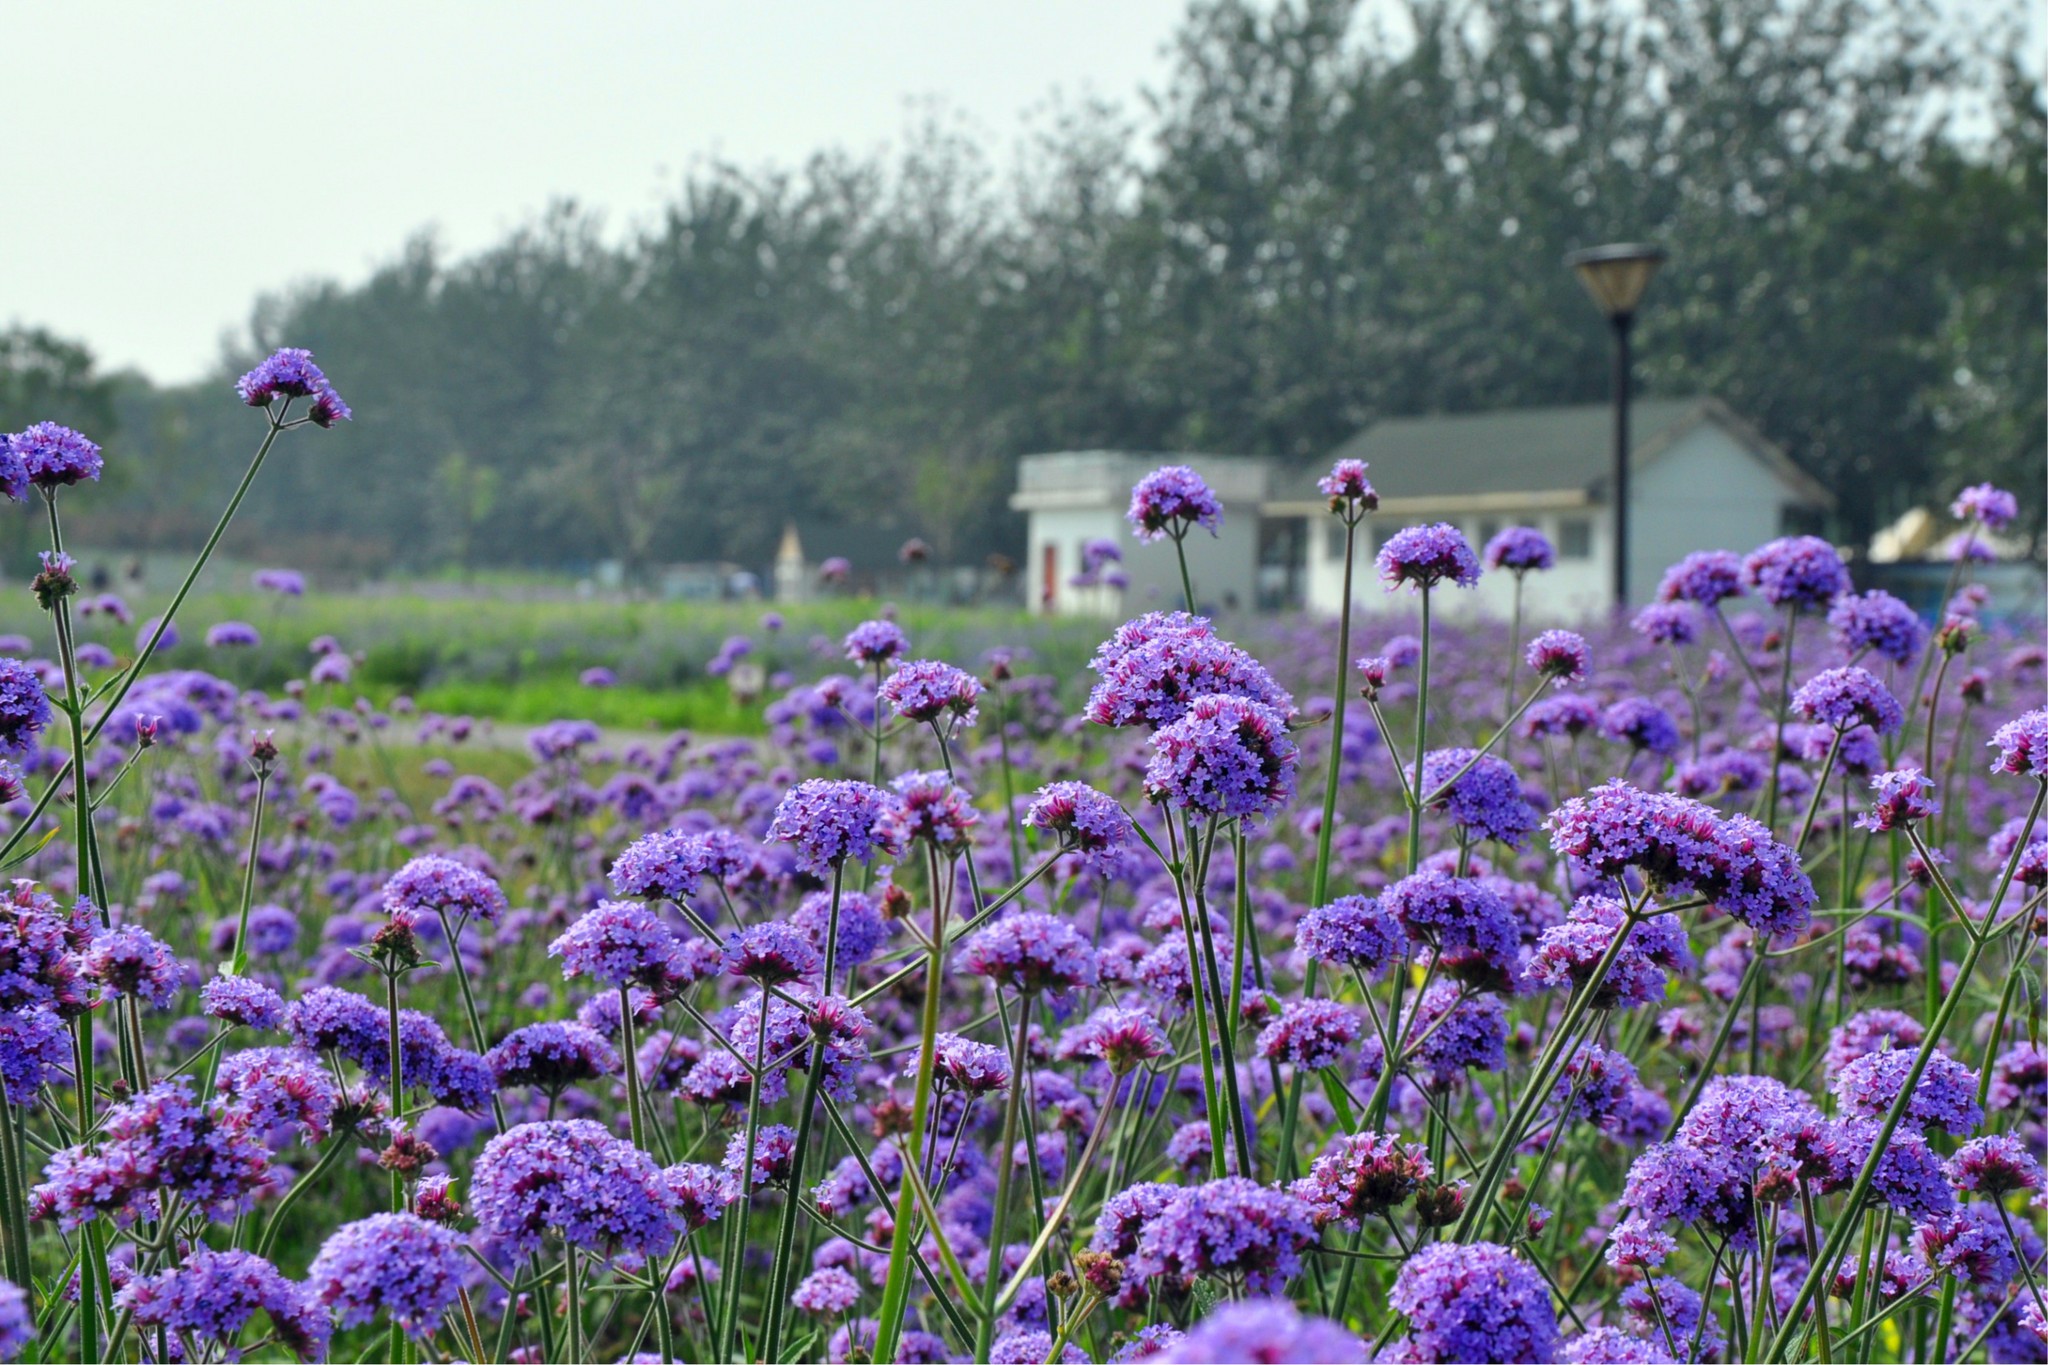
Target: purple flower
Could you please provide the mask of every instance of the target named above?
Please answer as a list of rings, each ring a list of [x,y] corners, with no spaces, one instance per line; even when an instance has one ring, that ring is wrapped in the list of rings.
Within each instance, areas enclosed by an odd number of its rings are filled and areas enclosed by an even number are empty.
[[[1960,520],[1975,520],[1992,531],[2002,530],[2018,517],[2018,502],[2013,494],[1988,483],[1965,487],[1956,497],[1951,506],[1951,514]]]
[[[1688,602],[1711,610],[1724,600],[1745,594],[1742,560],[1732,552],[1723,550],[1691,552],[1666,570],[1660,582],[1656,597],[1662,602]]]
[[[1038,1328],[1007,1332],[991,1342],[987,1365],[1038,1365],[1053,1358],[1055,1340],[1050,1332]],[[1089,1358],[1078,1346],[1069,1343],[1063,1346],[1057,1359],[1060,1365],[1087,1365]]]
[[[548,946],[548,955],[561,958],[564,977],[586,976],[602,984],[618,987],[637,984],[659,993],[682,973],[682,948],[666,924],[651,910],[638,902],[606,901],[600,901]]]
[[[799,1282],[791,1296],[792,1305],[802,1311],[821,1316],[832,1316],[846,1313],[858,1304],[862,1293],[860,1284],[845,1270],[836,1266],[829,1266],[812,1272]]]
[[[1998,1134],[1973,1139],[1961,1145],[1944,1166],[1949,1180],[1959,1190],[1985,1194],[1997,1198],[2017,1192],[2039,1192],[2045,1185],[2041,1164],[2026,1143],[2008,1134]]]
[[[1363,1026],[1354,1009],[1332,1000],[1312,998],[1286,1003],[1279,1016],[1261,1030],[1256,1039],[1256,1054],[1262,1058],[1282,1062],[1303,1070],[1317,1070],[1339,1064],[1355,1049]]]
[[[942,716],[951,716],[957,726],[972,726],[978,718],[977,701],[983,689],[978,678],[954,666],[937,660],[917,660],[904,663],[881,684],[877,695],[900,715],[911,721],[936,723]]]
[[[1702,1223],[1724,1235],[1745,1234],[1751,1226],[1750,1192],[1737,1165],[1720,1154],[1702,1150],[1682,1140],[1651,1145],[1631,1164],[1624,1183],[1621,1202],[1631,1213],[1621,1226],[1654,1230],[1674,1222],[1684,1226]],[[1661,1264],[1661,1255],[1649,1263]]]
[[[132,1278],[116,1294],[116,1305],[131,1312],[136,1327],[167,1330],[175,1339],[190,1336],[217,1348],[224,1358],[233,1358],[239,1336],[258,1313],[265,1314],[279,1343],[303,1361],[325,1360],[331,1326],[326,1310],[307,1289],[285,1278],[270,1262],[243,1250],[217,1251],[201,1246],[191,1251],[180,1265],[157,1274]],[[0,1347],[0,1357],[14,1360],[17,1351]],[[154,1341],[156,1333],[148,1330],[142,1335]]]
[[[1743,583],[1770,604],[1795,610],[1825,608],[1851,588],[1848,572],[1834,548],[1827,542],[1811,535],[1776,539],[1751,552],[1742,562]]]
[[[1694,643],[1698,639],[1699,619],[1696,609],[1686,602],[1655,602],[1642,607],[1631,620],[1631,628],[1650,643],[1677,646]]]
[[[1388,1295],[1388,1303],[1407,1317],[1410,1329],[1406,1359],[1439,1362],[1538,1362],[1551,1360],[1556,1353],[1559,1330],[1547,1283],[1539,1272],[1504,1247],[1483,1241],[1466,1244],[1438,1242],[1422,1248],[1403,1265]]]
[[[58,487],[100,478],[103,462],[100,447],[77,431],[45,420],[3,439],[13,461],[17,461],[28,482],[48,492]],[[0,491],[17,500],[26,493],[10,478],[0,475]]]
[[[1089,666],[1100,677],[1088,699],[1085,714],[1092,723],[1108,726],[1147,725],[1158,728],[1181,718],[1195,698],[1205,695],[1231,695],[1262,703],[1285,715],[1294,711],[1293,699],[1258,661],[1236,645],[1216,637],[1207,619],[1174,612],[1146,614],[1122,625],[1098,649]]]
[[[908,648],[908,640],[901,628],[891,621],[871,619],[856,626],[844,639],[843,650],[847,660],[866,665],[882,664],[901,656]]]
[[[892,782],[893,796],[877,819],[873,832],[890,848],[905,849],[917,841],[926,841],[949,855],[963,851],[969,842],[969,831],[980,820],[966,793],[945,772],[909,772],[899,776]]]
[[[446,916],[459,923],[470,918],[495,924],[505,913],[507,900],[496,880],[454,859],[430,855],[412,859],[386,882],[383,893],[384,906],[388,914],[409,913],[421,917]]]
[[[1100,961],[1094,946],[1069,922],[1037,911],[1006,915],[970,937],[959,961],[963,970],[1025,994],[1048,994],[1094,985],[1100,978]]]
[[[1831,633],[1839,649],[1853,657],[1868,651],[1901,667],[1910,663],[1927,641],[1927,629],[1913,610],[1898,598],[1879,589],[1861,595],[1846,593],[1838,599],[1827,614]]]
[[[1611,1326],[1592,1328],[1563,1342],[1559,1349],[1558,1359],[1568,1365],[1671,1365],[1677,1357],[1653,1342]]]
[[[1332,512],[1343,512],[1348,505],[1356,505],[1366,511],[1376,510],[1380,499],[1367,477],[1368,464],[1361,460],[1347,458],[1336,460],[1329,473],[1318,481],[1317,488],[1330,502]]]
[[[1352,894],[1306,912],[1296,927],[1296,944],[1310,959],[1330,966],[1355,968],[1370,977],[1378,976],[1406,956],[1407,941],[1398,918],[1377,899]]]
[[[281,596],[298,597],[303,596],[306,590],[306,580],[302,574],[294,570],[278,568],[256,570],[251,576],[251,584],[258,590],[272,593]]]
[[[1612,898],[1587,896],[1574,903],[1563,922],[1543,930],[1526,972],[1531,981],[1547,987],[1578,987],[1587,984],[1618,933],[1627,931],[1629,938],[1588,1003],[1599,1010],[1658,1003],[1664,999],[1669,972],[1687,972],[1694,964],[1684,929],[1672,915],[1648,918],[1627,929],[1624,905]]]
[[[1659,756],[1669,756],[1681,746],[1682,738],[1676,723],[1668,711],[1645,697],[1634,696],[1623,698],[1609,705],[1601,715],[1601,732],[1611,740],[1628,743],[1635,751],[1646,751]]]
[[[1302,1314],[1291,1302],[1273,1297],[1220,1304],[1154,1358],[1162,1365],[1224,1361],[1293,1362],[1297,1365],[1363,1365],[1369,1357],[1365,1341],[1333,1320]]]
[[[349,419],[353,415],[306,349],[284,348],[275,352],[242,377],[237,384],[237,391],[244,403],[252,407],[268,407],[276,398],[283,398],[287,404],[296,397],[313,398],[307,417],[322,428],[331,427],[336,421]]]
[[[1178,540],[1197,524],[1216,534],[1220,528],[1223,508],[1215,494],[1191,468],[1184,466],[1164,466],[1144,476],[1134,487],[1126,518],[1139,541],[1154,542],[1170,536]]]
[[[1330,1150],[1315,1160],[1308,1176],[1292,1184],[1291,1191],[1310,1205],[1318,1227],[1333,1223],[1347,1229],[1356,1229],[1363,1221],[1387,1214],[1421,1189],[1434,1172],[1424,1146],[1402,1142],[1393,1135],[1365,1131],[1336,1139]]]
[[[799,783],[784,795],[773,816],[766,838],[794,845],[799,867],[817,876],[829,876],[834,867],[849,859],[866,864],[878,853],[892,856],[901,852],[903,847],[884,831],[892,804],[888,792],[862,781],[811,779]]]
[[[1438,980],[1403,1014],[1396,1037],[1421,1040],[1410,1044],[1413,1059],[1434,1089],[1449,1089],[1469,1069],[1496,1072],[1506,1065],[1506,1007],[1497,995],[1470,995],[1452,981]]]
[[[1242,1177],[1227,1177],[1183,1190],[1143,1227],[1138,1254],[1167,1274],[1187,1279],[1209,1275],[1239,1277],[1254,1294],[1278,1294],[1301,1268],[1300,1253],[1319,1241],[1309,1206],[1299,1198]]]
[[[36,1104],[43,1084],[72,1066],[70,1033],[53,1012],[40,1006],[0,1013],[0,1078],[6,1102],[27,1107]]]
[[[269,1180],[269,1155],[250,1134],[230,1121],[220,1104],[203,1106],[193,1099],[191,1078],[182,1076],[162,1083],[108,1112],[97,1148],[70,1147],[54,1153],[45,1168],[45,1182],[36,1188],[32,1203],[55,1214],[62,1229],[73,1230],[101,1213],[126,1223],[163,1192],[175,1193],[213,1217],[230,1217],[244,1210]]]
[[[1068,1030],[1060,1040],[1056,1055],[1062,1058],[1091,1057],[1105,1062],[1114,1073],[1122,1074],[1145,1062],[1167,1055],[1172,1050],[1165,1031],[1151,1013],[1143,1009],[1107,1006],[1096,1009],[1082,1024]]]
[[[1881,773],[1871,779],[1871,786],[1877,795],[1868,813],[1857,818],[1857,827],[1875,832],[1889,832],[1931,818],[1942,808],[1934,786],[1915,766],[1894,771]]]
[[[1444,970],[1453,976],[1488,989],[1510,991],[1518,966],[1521,933],[1505,901],[1482,881],[1454,877],[1439,871],[1426,869],[1392,884],[1381,896],[1379,904],[1402,924],[1411,938],[1435,951]]]
[[[838,915],[837,941],[834,950],[835,975],[867,963],[888,939],[891,925],[883,916],[875,899],[861,892],[841,891]],[[791,924],[802,931],[822,956],[830,923],[832,892],[820,891],[806,896],[790,919]]]
[[[743,873],[752,861],[746,841],[724,829],[697,833],[673,829],[644,835],[622,851],[610,869],[609,879],[617,894],[642,899],[664,899],[683,904],[694,895],[702,878],[718,881]]]
[[[1521,732],[1531,738],[1575,737],[1593,730],[1601,725],[1604,712],[1597,702],[1585,696],[1571,694],[1544,698],[1533,703],[1525,714]]]
[[[1447,580],[1462,588],[1475,585],[1480,574],[1480,564],[1461,532],[1454,526],[1441,523],[1406,528],[1393,534],[1379,549],[1376,561],[1381,578],[1390,592],[1405,583],[1418,591],[1425,591]]]
[[[1903,709],[1880,680],[1861,667],[1849,666],[1824,670],[1800,686],[1791,697],[1792,708],[1801,718],[1841,731],[1867,724],[1879,736],[1894,733],[1903,723]]]
[[[209,628],[205,636],[205,643],[210,648],[252,647],[260,644],[260,635],[256,628],[244,622],[230,620],[217,623]]]
[[[262,1138],[275,1139],[294,1131],[313,1144],[327,1139],[340,1095],[329,1071],[318,1059],[294,1049],[268,1047],[241,1050],[223,1057],[215,1083],[225,1120]]]
[[[134,996],[160,1008],[168,1007],[182,986],[182,971],[172,950],[139,926],[128,925],[109,930],[97,936],[83,957],[83,973],[114,997]]]
[[[1718,1358],[1726,1342],[1715,1313],[1705,1311],[1705,1302],[1700,1294],[1672,1276],[1659,1276],[1627,1286],[1617,1298],[1629,1328],[1652,1337],[1651,1350],[1668,1352],[1667,1358],[1687,1360]],[[1692,1347],[1696,1337],[1700,1346],[1696,1353]]]
[[[1873,1191],[1897,1212],[1916,1222],[1929,1222],[1949,1212],[1955,1205],[1954,1195],[1943,1175],[1940,1160],[1921,1135],[1903,1128],[1896,1130],[1878,1165],[1873,1182]],[[1839,1124],[1847,1169],[1858,1172],[1869,1159],[1882,1126],[1878,1120],[1849,1119]]]
[[[1916,1049],[1925,1034],[1918,1020],[1911,1015],[1895,1009],[1875,1009],[1858,1013],[1831,1030],[1823,1061],[1823,1073],[1831,1081],[1851,1062],[1869,1053],[1894,1047]]]
[[[544,1021],[516,1029],[484,1055],[496,1087],[532,1086],[556,1094],[572,1085],[618,1072],[620,1057],[597,1031],[576,1022]]]
[[[1499,758],[1464,748],[1432,751],[1423,761],[1422,787],[1429,809],[1446,812],[1472,841],[1495,840],[1512,848],[1522,848],[1538,824],[1537,812],[1524,797],[1514,768]]]
[[[427,1341],[439,1327],[442,1314],[457,1302],[469,1264],[462,1251],[463,1239],[453,1231],[406,1213],[383,1213],[342,1225],[325,1240],[308,1271],[307,1290],[337,1315],[343,1327],[361,1326],[381,1314],[419,1341]]]
[[[1056,836],[1063,851],[1077,852],[1091,867],[1103,868],[1134,838],[1134,826],[1119,802],[1082,782],[1067,781],[1049,784],[1039,789],[1024,818],[1024,824]]]
[[[0,658],[0,750],[19,753],[29,749],[36,735],[46,728],[51,718],[51,708],[47,694],[36,672],[20,660]]]
[[[1583,679],[1590,664],[1590,651],[1584,638],[1575,632],[1553,629],[1544,631],[1531,640],[1525,653],[1525,661],[1532,670],[1558,684]]]
[[[650,1256],[672,1245],[676,1232],[674,1201],[661,1172],[647,1155],[594,1122],[580,1119],[518,1125],[490,1140],[476,1162],[471,1185],[475,1214],[482,1229],[521,1257],[537,1249],[545,1236],[556,1236],[572,1246],[595,1252],[630,1251]]]
[[[2048,780],[2048,710],[2033,710],[1998,728],[1989,746],[1999,750],[1991,768],[1992,773],[2020,775]]]
[[[1745,816],[1721,817],[1699,802],[1662,793],[1647,793],[1618,780],[1567,801],[1549,817],[1553,849],[1597,876],[1616,878],[1628,867],[1638,868],[1658,890],[1700,895],[1766,937],[1800,932],[1807,926],[1818,898],[1794,851],[1779,843],[1763,825]]]
[[[700,1163],[686,1163],[666,1168],[661,1175],[673,1201],[678,1224],[685,1233],[697,1230],[719,1219],[725,1209],[733,1200],[735,1192],[720,1168]]]
[[[1269,817],[1293,797],[1298,751],[1282,714],[1269,706],[1240,697],[1213,695],[1196,698],[1182,717],[1156,732],[1152,742],[1153,753],[1145,773],[1145,789],[1150,798],[1178,809],[1230,819]]]
[[[1002,1049],[970,1040],[955,1033],[943,1032],[935,1036],[933,1052],[933,1077],[936,1086],[972,1096],[998,1092],[1006,1088],[1011,1078],[1009,1061]],[[921,1049],[914,1049],[904,1070],[904,1075],[915,1076],[921,1067]]]
[[[745,1132],[735,1133],[727,1144],[722,1163],[729,1184],[737,1191],[745,1192],[786,1183],[793,1168],[796,1133],[786,1125],[772,1124],[762,1127],[754,1136],[752,1159],[750,1164],[747,1156],[748,1136]],[[751,1177],[742,1181],[742,1171],[748,1171]]]
[[[822,956],[800,929],[783,921],[765,921],[744,928],[727,937],[723,949],[724,973],[753,981],[763,986],[783,985],[816,975],[822,970]]]
[[[1982,1122],[1984,1114],[1977,1102],[1978,1073],[1937,1050],[1929,1056],[1905,1112],[1906,1120],[1921,1127],[1938,1126],[1955,1135],[1963,1135]],[[1901,1093],[1914,1064],[1916,1053],[1900,1049],[1879,1049],[1847,1063],[1836,1073],[1831,1088],[1846,1115],[1878,1119],[1888,1112]]]
[[[1487,568],[1511,570],[1519,574],[1532,570],[1548,570],[1554,567],[1555,556],[1552,544],[1540,531],[1528,526],[1511,526],[1500,531],[1489,540],[1483,550],[1483,561]]]

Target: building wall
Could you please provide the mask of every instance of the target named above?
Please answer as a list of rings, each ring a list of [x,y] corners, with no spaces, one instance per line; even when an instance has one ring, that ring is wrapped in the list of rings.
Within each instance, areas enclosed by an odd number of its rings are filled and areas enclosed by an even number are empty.
[[[1630,597],[1635,604],[1650,600],[1666,567],[1689,551],[1721,548],[1743,553],[1782,533],[1789,493],[1776,476],[1719,427],[1702,423],[1634,476],[1632,491]],[[1425,518],[1373,514],[1361,530],[1353,598],[1361,612],[1408,607],[1402,595],[1384,593],[1371,557],[1381,543],[1406,525],[1440,521],[1458,526],[1477,553],[1503,525],[1530,525],[1543,532],[1559,550],[1557,568],[1526,576],[1524,614],[1534,620],[1572,621],[1604,613],[1611,596],[1612,521],[1609,507],[1597,505],[1569,510],[1528,508],[1504,513],[1438,515]],[[1304,597],[1311,610],[1334,614],[1341,603],[1342,529],[1335,516],[1310,520]],[[1446,614],[1509,614],[1513,604],[1513,576],[1503,571],[1486,571],[1475,589],[1440,593],[1435,601]],[[1567,523],[1583,528],[1585,554],[1568,554]]]
[[[1637,476],[1631,532],[1630,596],[1638,602],[1650,600],[1665,568],[1688,552],[1723,548],[1741,554],[1784,533],[1784,516],[1791,494],[1772,472],[1747,453],[1728,433],[1710,424],[1700,424]]]

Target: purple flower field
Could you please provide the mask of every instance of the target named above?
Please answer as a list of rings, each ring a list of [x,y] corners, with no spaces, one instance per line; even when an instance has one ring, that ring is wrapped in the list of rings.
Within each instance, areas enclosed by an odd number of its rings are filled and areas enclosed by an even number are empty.
[[[1349,540],[1357,610],[1340,620],[1219,623],[1196,615],[1189,543],[1232,514],[1190,469],[1162,468],[1132,490],[1131,529],[1180,551],[1187,604],[1109,627],[1083,678],[1033,673],[1029,633],[985,658],[931,659],[885,609],[845,619],[842,664],[771,677],[765,741],[690,734],[620,745],[575,716],[536,729],[517,761],[467,745],[470,721],[353,700],[347,642],[323,639],[279,696],[151,663],[181,630],[223,652],[256,645],[255,626],[177,615],[269,453],[351,417],[310,353],[282,350],[241,380],[259,449],[189,578],[125,658],[79,638],[77,616],[114,608],[79,592],[59,515],[103,470],[89,437],[47,422],[0,440],[0,492],[46,511],[50,545],[30,586],[50,631],[0,662],[0,856],[12,878],[0,950],[0,1358],[33,1360],[790,1361],[2040,1361],[2048,1358],[2042,954],[2048,928],[2048,650],[1983,616],[1963,553],[1938,623],[1853,584],[1832,546],[1808,536],[1686,557],[1634,618],[1572,630],[1444,612],[1483,573],[1546,573],[1553,549],[1526,527],[1474,548],[1452,526],[1410,527],[1366,557],[1377,494],[1356,460],[1318,485]],[[1963,489],[1954,514],[1991,530],[2017,515],[2010,493]],[[296,598],[305,580],[271,569],[261,586]]]

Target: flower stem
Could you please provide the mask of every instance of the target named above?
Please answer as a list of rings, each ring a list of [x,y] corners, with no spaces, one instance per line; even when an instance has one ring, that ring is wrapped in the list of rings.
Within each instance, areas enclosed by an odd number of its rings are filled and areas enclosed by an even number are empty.
[[[1010,1082],[996,1155],[997,1181],[989,1241],[989,1271],[984,1276],[980,1319],[977,1323],[973,1360],[987,1359],[992,1340],[995,1321],[994,1303],[999,1285],[995,1268],[1000,1266],[1005,1240],[1012,1175],[1015,1163],[1012,1158],[1025,1083],[1026,1048],[1032,1004],[1028,991],[1022,998],[1012,1036]],[[1036,1161],[1036,1152],[1027,1153],[1027,1160]]]

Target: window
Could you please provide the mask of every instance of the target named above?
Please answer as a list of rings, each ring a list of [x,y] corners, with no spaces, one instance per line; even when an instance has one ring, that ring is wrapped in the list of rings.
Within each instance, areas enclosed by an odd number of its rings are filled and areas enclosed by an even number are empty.
[[[1475,547],[1482,549],[1502,530],[1501,522],[1496,518],[1484,518],[1477,522]]]
[[[1325,525],[1325,558],[1341,562],[1345,551],[1346,529],[1340,520],[1333,518]]]
[[[1583,517],[1561,518],[1558,524],[1558,553],[1561,558],[1569,560],[1586,560],[1592,557],[1592,529],[1590,520]]]

